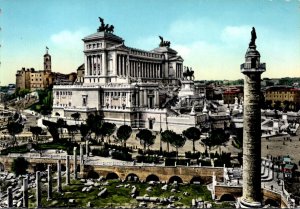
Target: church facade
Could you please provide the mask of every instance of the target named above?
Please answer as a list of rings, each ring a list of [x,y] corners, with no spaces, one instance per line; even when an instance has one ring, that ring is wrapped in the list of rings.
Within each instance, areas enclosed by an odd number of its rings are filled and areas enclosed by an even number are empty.
[[[166,100],[165,96],[173,90],[179,88],[180,80],[183,80],[183,59],[177,52],[170,47],[170,42],[164,40],[160,37],[161,41],[158,47],[150,51],[137,49],[126,46],[123,39],[113,34],[113,31],[108,30],[100,26],[96,33],[83,38],[84,46],[84,73],[83,83],[71,85],[54,85],[53,90],[53,116],[70,117],[72,113],[79,112],[81,115],[81,119],[85,119],[89,114],[99,113],[103,115],[105,120],[119,125],[126,124],[136,128],[146,128],[158,130],[164,129],[171,124],[166,117],[177,117],[177,115],[162,107]],[[189,115],[187,118],[180,116],[179,120],[190,126],[195,126],[195,118],[191,121]]]

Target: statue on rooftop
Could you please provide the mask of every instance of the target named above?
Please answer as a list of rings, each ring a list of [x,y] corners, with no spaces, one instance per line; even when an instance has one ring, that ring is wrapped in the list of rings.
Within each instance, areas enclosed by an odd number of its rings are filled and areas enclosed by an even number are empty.
[[[98,27],[97,32],[102,32],[113,33],[114,31],[114,26],[112,25],[106,24],[104,23],[104,19],[100,17],[99,16],[99,20],[101,24],[99,28]]]
[[[253,27],[252,26],[251,36],[251,40],[249,44],[249,46],[255,46],[255,41],[257,37],[256,34],[255,28]]]
[[[170,41],[164,41],[163,37],[161,36],[159,36],[159,37],[161,41],[159,45],[159,47],[170,47]]]

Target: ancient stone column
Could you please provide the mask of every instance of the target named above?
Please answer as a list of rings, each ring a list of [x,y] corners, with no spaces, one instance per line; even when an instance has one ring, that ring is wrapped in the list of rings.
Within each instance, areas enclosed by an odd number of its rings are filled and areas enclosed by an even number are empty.
[[[89,140],[86,140],[86,148],[85,146],[86,150],[86,155],[88,158],[89,154]]]
[[[260,83],[261,79],[261,75],[265,70],[265,64],[260,62],[260,55],[256,48],[255,41],[256,37],[255,30],[253,27],[252,34],[252,38],[245,56],[245,63],[241,65],[241,72],[245,75],[244,80],[244,94],[243,139],[243,195],[240,201],[242,205],[241,207],[261,207],[262,196],[261,193],[261,125],[260,120],[261,116],[260,101],[260,95],[261,87]]]
[[[66,157],[66,185],[69,185],[70,183],[70,157],[68,154]]]
[[[12,208],[13,206],[13,201],[12,188],[10,185],[7,189],[7,206],[8,208]]]
[[[80,164],[84,163],[83,162],[83,146],[84,145],[80,144]]]
[[[41,184],[40,175],[40,171],[37,171],[36,174],[36,208],[40,208],[42,206],[41,203]]]
[[[47,170],[48,174],[47,178],[48,176],[48,189],[47,191],[48,195],[47,199],[48,201],[52,199],[52,172],[51,165],[48,165],[48,169]]]
[[[23,178],[23,207],[28,208],[28,177],[24,177],[26,178]]]
[[[62,161],[58,160],[57,165],[57,192],[60,192],[58,193],[62,192],[62,186],[61,182],[62,184],[61,169],[61,162]]]
[[[75,147],[73,148],[74,162],[74,167],[73,165],[74,169],[73,167],[74,171],[74,177],[75,181],[77,178],[77,147]]]

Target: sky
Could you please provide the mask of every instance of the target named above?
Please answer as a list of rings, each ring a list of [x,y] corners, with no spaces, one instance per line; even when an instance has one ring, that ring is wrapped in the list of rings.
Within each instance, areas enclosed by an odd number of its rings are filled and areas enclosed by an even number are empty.
[[[183,57],[185,65],[193,68],[197,80],[231,80],[243,78],[243,74],[240,73],[240,66],[244,61],[244,57],[251,38],[251,28],[255,26],[257,35],[256,46],[261,55],[261,62],[266,62],[267,70],[261,77],[277,78],[282,77],[300,77],[300,0],[161,0],[53,0],[49,1],[35,0],[0,0],[0,45],[0,86],[15,82],[15,73],[23,67],[43,70],[43,57],[46,45],[52,57],[52,71],[66,73],[73,72],[84,62],[83,45],[82,38],[96,32],[100,24],[98,17],[104,18],[106,24],[113,24],[115,28],[115,34],[123,38],[126,46],[147,50],[151,50],[157,47],[160,42],[158,35],[171,42],[171,47]]]

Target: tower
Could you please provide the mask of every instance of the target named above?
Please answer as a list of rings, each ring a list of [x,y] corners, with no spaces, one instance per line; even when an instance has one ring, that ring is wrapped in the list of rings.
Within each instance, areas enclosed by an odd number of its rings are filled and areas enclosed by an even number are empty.
[[[244,80],[244,107],[243,144],[243,194],[240,200],[241,207],[261,207],[261,202],[262,198],[261,191],[261,127],[260,120],[261,116],[260,101],[260,93],[261,85],[260,87],[261,74],[266,70],[265,63],[260,63],[260,53],[256,49],[255,41],[256,39],[256,34],[254,26],[251,33],[251,41],[245,56],[245,63],[241,65],[241,72],[245,75]]]
[[[49,48],[47,46],[46,48],[46,52],[44,56],[44,71],[48,71],[51,72],[51,56],[48,52]]]

